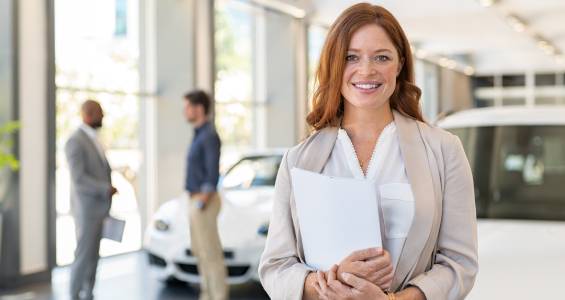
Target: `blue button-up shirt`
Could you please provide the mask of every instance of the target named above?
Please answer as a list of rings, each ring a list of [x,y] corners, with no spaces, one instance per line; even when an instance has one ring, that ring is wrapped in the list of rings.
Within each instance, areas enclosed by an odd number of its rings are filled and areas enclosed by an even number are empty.
[[[187,155],[185,189],[190,193],[203,193],[214,192],[218,183],[219,175],[219,166],[221,142],[217,133],[214,127],[210,122],[207,122],[200,127],[195,129],[193,139]]]

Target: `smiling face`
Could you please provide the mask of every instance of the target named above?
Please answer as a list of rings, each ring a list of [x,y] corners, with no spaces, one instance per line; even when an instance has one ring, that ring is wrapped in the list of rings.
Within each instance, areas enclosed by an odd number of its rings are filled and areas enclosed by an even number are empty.
[[[385,105],[389,106],[389,99],[395,90],[396,84],[396,78],[400,71],[402,66],[398,53],[394,45],[383,28],[375,24],[368,24],[358,29],[352,36],[345,59],[345,68],[342,80],[341,93],[345,99],[345,108],[351,107],[369,109],[378,109]]]

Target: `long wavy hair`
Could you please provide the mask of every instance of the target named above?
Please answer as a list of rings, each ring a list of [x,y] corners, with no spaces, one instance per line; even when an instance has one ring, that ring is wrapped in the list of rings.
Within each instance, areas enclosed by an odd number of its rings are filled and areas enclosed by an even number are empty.
[[[352,35],[360,28],[368,24],[375,24],[383,28],[394,45],[403,64],[400,72],[396,79],[396,87],[389,101],[391,109],[395,109],[404,115],[423,122],[423,119],[419,104],[421,90],[415,85],[413,60],[409,42],[399,23],[391,13],[383,7],[366,3],[359,3],[348,8],[339,16],[330,29],[322,50],[316,74],[316,88],[313,96],[312,109],[307,118],[307,123],[316,130],[331,126],[338,126],[344,110],[344,100],[341,94],[342,77],[345,69],[346,57]]]

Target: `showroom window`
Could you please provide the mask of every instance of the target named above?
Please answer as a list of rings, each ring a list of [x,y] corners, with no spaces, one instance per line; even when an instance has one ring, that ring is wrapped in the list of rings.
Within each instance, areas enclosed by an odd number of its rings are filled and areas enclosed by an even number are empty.
[[[268,3],[262,4],[252,2],[232,0],[216,0],[215,5],[215,80],[214,84],[215,100],[215,123],[222,140],[222,156],[223,166],[229,166],[240,155],[251,150],[270,148],[289,147],[298,141],[300,111],[298,105],[303,105],[302,99],[306,100],[306,76],[307,72],[305,52],[298,52],[306,48],[306,37],[302,40],[303,20],[275,7],[270,7]]]
[[[122,244],[103,239],[101,245],[101,255],[105,256],[137,250],[141,247],[141,228],[136,195],[136,177],[141,161],[139,138],[139,112],[140,108],[139,83],[139,44],[136,26],[127,26],[127,24],[138,24],[138,15],[127,12],[136,10],[138,2],[133,0],[93,1],[55,0],[55,13],[56,107],[56,205],[57,216],[56,225],[57,265],[70,264],[74,260],[75,235],[74,222],[71,213],[69,172],[64,153],[65,142],[81,123],[80,106],[86,99],[94,99],[100,102],[105,114],[103,126],[100,133],[100,139],[105,148],[107,158],[113,169],[112,180],[120,193],[114,198],[110,214],[116,217],[127,221]]]
[[[257,110],[258,104],[254,96],[255,56],[258,51],[255,47],[256,37],[256,20],[258,16],[257,10],[248,4],[237,1],[217,1],[215,8],[215,61],[216,67],[215,90],[215,123],[221,137],[224,152],[237,152],[254,147],[255,142],[253,133],[256,126],[261,125],[253,122]]]

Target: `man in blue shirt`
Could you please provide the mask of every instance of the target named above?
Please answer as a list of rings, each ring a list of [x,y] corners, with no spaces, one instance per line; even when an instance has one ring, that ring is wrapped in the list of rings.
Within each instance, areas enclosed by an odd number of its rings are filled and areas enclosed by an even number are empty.
[[[201,90],[196,90],[185,94],[184,99],[184,111],[187,121],[194,126],[194,136],[188,152],[187,159],[185,188],[189,195],[189,214],[192,251],[198,260],[198,269],[201,280],[201,287],[200,300],[228,300],[228,287],[226,281],[226,268],[224,262],[223,251],[218,234],[217,219],[221,205],[221,200],[216,190],[219,177],[219,163],[221,142],[213,124],[209,120],[208,115],[211,102],[209,96]]]

